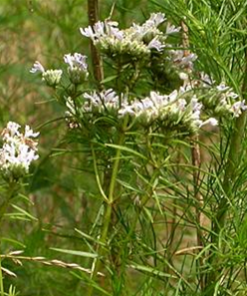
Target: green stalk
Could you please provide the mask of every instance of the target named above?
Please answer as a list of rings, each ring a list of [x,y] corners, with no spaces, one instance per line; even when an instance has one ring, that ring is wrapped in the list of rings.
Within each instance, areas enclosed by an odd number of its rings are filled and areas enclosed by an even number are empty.
[[[115,199],[114,195],[115,191],[117,177],[119,168],[121,152],[121,149],[117,149],[115,157],[109,186],[109,192],[107,201],[106,202],[104,198],[106,210],[105,208],[104,220],[103,223],[101,236],[100,240],[102,244],[103,245],[99,245],[98,252],[98,256],[96,259],[94,268],[92,273],[92,277],[91,278],[94,282],[96,278],[99,270],[100,270],[102,265],[102,261],[101,261],[105,253],[105,251],[108,233],[111,222],[113,206]],[[127,116],[125,121],[123,129],[120,135],[120,137],[118,143],[120,146],[124,143],[125,135],[124,131],[127,124]],[[94,287],[95,286],[90,285],[88,290],[88,294],[86,295],[90,296],[93,295]]]

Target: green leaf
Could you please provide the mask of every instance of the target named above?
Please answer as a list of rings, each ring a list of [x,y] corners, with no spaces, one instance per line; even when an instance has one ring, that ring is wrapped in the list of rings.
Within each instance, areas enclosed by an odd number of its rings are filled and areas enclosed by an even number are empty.
[[[145,160],[147,160],[147,158],[143,155],[132,149],[125,146],[118,145],[114,144],[106,144],[107,147],[112,147],[110,148],[118,149],[123,151],[128,152],[133,155],[137,156]]]
[[[134,265],[130,265],[129,267],[139,271],[146,272],[151,274],[156,275],[160,277],[164,277],[176,279],[177,277],[175,276],[164,272],[150,267],[136,264],[132,264]]]
[[[38,221],[38,219],[33,216],[29,213],[23,209],[13,204],[12,203],[12,207],[18,211],[19,213],[20,214],[21,214],[32,220]]]
[[[91,258],[97,258],[98,256],[99,255],[87,252],[80,251],[74,250],[63,249],[57,248],[49,248],[52,250],[59,252],[68,254],[73,255],[84,257]]]

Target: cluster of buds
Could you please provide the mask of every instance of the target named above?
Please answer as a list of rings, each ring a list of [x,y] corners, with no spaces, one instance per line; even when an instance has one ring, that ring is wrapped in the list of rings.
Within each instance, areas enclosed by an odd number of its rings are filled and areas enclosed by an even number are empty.
[[[34,133],[32,129],[28,126],[25,126],[25,131],[23,135],[19,130],[21,126],[14,122],[9,122],[5,128],[2,133],[3,145],[0,151],[0,169],[4,178],[9,181],[13,180],[17,180],[22,177],[29,172],[29,168],[32,161],[37,160],[39,156],[36,154],[37,150],[37,141],[33,140],[40,134],[38,133]]]
[[[30,71],[31,73],[35,73],[40,72],[42,75],[42,80],[46,82],[48,86],[54,87],[58,85],[61,79],[62,75],[62,70],[45,70],[45,69],[40,62],[36,61]]]

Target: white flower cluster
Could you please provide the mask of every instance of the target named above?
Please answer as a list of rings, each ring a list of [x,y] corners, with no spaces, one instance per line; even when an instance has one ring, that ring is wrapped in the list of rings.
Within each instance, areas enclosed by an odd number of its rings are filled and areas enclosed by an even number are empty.
[[[120,30],[117,22],[109,21],[102,22],[102,21],[97,22],[93,27],[81,28],[80,31],[82,35],[91,39],[95,45],[99,47],[102,52],[115,61],[126,63],[136,61],[145,63],[145,66],[150,67],[151,64],[154,69],[154,73],[158,73],[159,77],[164,73],[174,80],[174,72],[176,73],[179,79],[186,80],[188,79],[188,74],[193,70],[193,62],[198,58],[194,53],[187,54],[186,50],[178,49],[173,49],[182,47],[170,42],[169,35],[179,32],[181,28],[173,26],[168,22],[166,22],[166,29],[164,33],[157,27],[166,21],[165,15],[162,13],[152,13],[149,19],[141,25],[135,24],[128,28],[123,30]]]
[[[127,116],[138,122],[144,126],[157,123],[164,128],[172,129],[171,128],[182,130],[186,132],[196,132],[201,127],[206,124],[217,125],[217,120],[213,118],[210,118],[204,121],[201,118],[201,112],[203,105],[199,102],[195,95],[188,101],[183,98],[185,91],[183,87],[179,91],[175,90],[170,95],[162,95],[154,91],[150,92],[149,96],[142,99],[137,99],[131,100],[123,95],[119,96],[111,89],[106,90],[99,93],[95,92],[89,94],[85,92],[83,96],[85,100],[79,112],[82,116],[97,114],[96,115],[109,113],[114,114],[119,118]],[[67,99],[67,115],[72,117],[76,115],[76,108],[72,99]]]
[[[68,70],[69,77],[72,83],[77,84],[84,82],[88,75],[88,66],[86,62],[86,59],[87,57],[78,53],[74,53],[73,55],[69,54],[64,55],[64,61],[69,65]]]
[[[102,113],[112,113],[116,114],[118,111],[120,105],[120,101],[119,97],[112,89],[108,89],[98,93],[95,91],[90,94],[85,92],[83,96],[85,100],[81,108],[75,105],[75,101],[71,99],[71,97],[67,98],[66,103],[67,110],[65,114],[71,128],[72,127],[77,127],[78,123],[74,122],[74,117],[78,116],[85,116],[86,114],[91,115],[95,113],[97,114]]]
[[[59,84],[60,81],[62,76],[62,70],[45,70],[41,63],[37,61],[36,61],[33,66],[31,70],[30,69],[30,73],[34,73],[41,72],[42,74],[42,80],[44,80],[47,84],[48,85],[53,87]]]
[[[178,32],[179,28],[168,26],[165,34],[158,29],[157,27],[166,20],[164,13],[153,13],[145,23],[141,25],[133,24],[130,28],[123,30],[119,30],[117,22],[107,21],[103,22],[99,21],[92,27],[90,26],[85,29],[81,28],[80,31],[82,35],[90,38],[94,44],[99,46],[101,50],[112,58],[116,56],[127,56],[137,60],[141,60],[149,57],[153,49],[160,52],[166,47],[165,40],[167,35]]]
[[[221,116],[226,116],[230,113],[235,117],[239,117],[243,111],[247,109],[247,107],[244,100],[236,100],[239,96],[228,86],[223,82],[218,85],[216,85],[215,81],[211,79],[208,75],[204,73],[200,73],[200,79],[196,80],[192,80],[186,87],[186,90],[189,91],[197,92],[197,94],[203,104],[206,111],[211,111],[213,114]]]
[[[194,132],[198,130],[201,127],[206,124],[217,125],[217,120],[214,118],[210,118],[204,121],[201,118],[201,112],[203,105],[200,103],[195,95],[188,101],[183,98],[184,89],[180,87],[179,91],[175,90],[168,95],[162,95],[156,92],[152,91],[149,96],[141,100],[136,99],[128,105],[125,100],[123,105],[118,112],[121,117],[127,114],[141,119],[149,124],[154,122],[159,121],[162,127],[169,128],[177,127],[177,128],[185,131]]]
[[[194,53],[190,53],[186,55],[184,50],[173,50],[173,49],[168,51],[168,55],[167,59],[170,61],[172,66],[176,68],[178,68],[187,72],[191,72],[191,71],[193,68],[193,63],[197,58],[197,57]],[[183,74],[186,74],[182,72],[181,71],[180,76],[183,80]],[[188,76],[186,75],[184,80],[189,78],[188,77]]]
[[[37,148],[37,141],[32,139],[35,138],[40,134],[38,133],[34,133],[32,129],[28,126],[25,126],[25,131],[23,135],[19,130],[21,126],[14,122],[9,122],[5,128],[2,133],[3,145],[0,151],[0,169],[4,177],[9,180],[14,180],[18,179],[28,173],[31,162],[38,159],[39,156],[36,154]]]

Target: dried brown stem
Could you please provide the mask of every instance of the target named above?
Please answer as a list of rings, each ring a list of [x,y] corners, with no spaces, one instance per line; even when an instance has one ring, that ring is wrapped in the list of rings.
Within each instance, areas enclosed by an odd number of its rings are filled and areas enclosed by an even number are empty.
[[[90,48],[91,47],[92,64],[95,81],[97,82],[99,88],[101,88],[100,83],[103,79],[103,71],[102,62],[99,51],[95,46],[91,40]],[[88,17],[89,25],[92,26],[99,20],[99,7],[98,0],[88,0]]]

